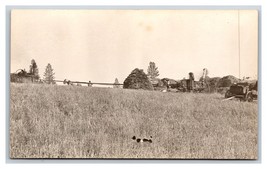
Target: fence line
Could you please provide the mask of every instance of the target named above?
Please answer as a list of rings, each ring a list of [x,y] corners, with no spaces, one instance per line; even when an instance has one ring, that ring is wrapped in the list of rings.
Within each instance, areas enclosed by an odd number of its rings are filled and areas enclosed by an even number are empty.
[[[92,82],[88,82],[74,81],[69,81],[72,83],[76,83],[79,84],[77,83],[81,84],[85,84],[90,85],[88,84],[92,85],[96,84],[97,85],[124,85],[119,83],[118,84],[112,83],[102,83]],[[56,82],[62,82],[63,84],[64,80],[53,80]]]

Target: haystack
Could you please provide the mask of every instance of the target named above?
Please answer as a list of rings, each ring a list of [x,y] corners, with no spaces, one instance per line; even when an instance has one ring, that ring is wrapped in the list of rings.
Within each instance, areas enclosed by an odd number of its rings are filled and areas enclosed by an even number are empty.
[[[152,84],[147,76],[142,69],[135,68],[125,80],[123,84],[123,88],[130,89],[140,89],[149,90],[153,90],[153,88]]]
[[[229,76],[225,76],[219,80],[217,86],[220,87],[230,87],[232,84],[237,83],[240,81],[239,79],[231,75],[227,75]]]

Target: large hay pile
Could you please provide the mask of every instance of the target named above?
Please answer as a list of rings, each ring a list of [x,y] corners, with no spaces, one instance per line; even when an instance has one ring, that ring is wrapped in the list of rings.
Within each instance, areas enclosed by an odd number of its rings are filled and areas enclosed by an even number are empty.
[[[143,71],[142,69],[135,68],[125,80],[123,84],[123,88],[130,89],[140,89],[149,90],[153,90],[153,88],[152,84],[147,76]]]
[[[218,77],[209,77],[207,76],[205,80],[206,85],[205,86],[203,91],[206,92],[215,92],[224,93],[228,90],[231,85],[240,81],[239,79],[231,75],[229,75],[222,78]],[[199,82],[201,82],[202,81],[202,77],[201,77]]]
[[[232,84],[237,83],[240,81],[239,79],[231,75],[227,75],[229,76],[225,76],[218,81],[217,86],[218,87],[230,87]]]

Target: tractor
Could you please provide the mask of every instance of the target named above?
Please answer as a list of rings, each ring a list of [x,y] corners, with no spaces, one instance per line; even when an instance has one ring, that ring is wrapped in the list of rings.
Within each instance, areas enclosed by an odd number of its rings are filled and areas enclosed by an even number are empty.
[[[252,101],[257,99],[258,92],[257,91],[257,81],[255,85],[251,84],[250,83],[250,86],[248,82],[239,82],[241,83],[236,83],[230,86],[230,89],[225,93],[225,97],[226,99],[239,98],[241,100],[245,101],[252,102]]]

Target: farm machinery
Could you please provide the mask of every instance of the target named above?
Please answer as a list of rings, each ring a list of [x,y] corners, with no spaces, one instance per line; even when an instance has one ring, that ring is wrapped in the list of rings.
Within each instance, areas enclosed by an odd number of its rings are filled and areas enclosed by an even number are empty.
[[[10,77],[10,81],[12,82],[21,83],[31,83],[38,82],[38,75],[35,75],[31,73],[29,73],[24,69],[18,69],[15,73],[11,73]]]
[[[187,92],[195,92],[199,93],[204,91],[207,87],[209,90],[209,86],[206,80],[206,79],[208,72],[206,68],[203,69],[203,74],[200,81],[194,81],[195,77],[194,79],[194,75],[191,71],[189,74],[189,79],[184,79],[180,80],[180,82],[177,87],[178,91]]]
[[[152,83],[155,90],[162,90],[163,87],[168,88],[163,90],[163,91],[174,92],[192,92],[199,93],[204,92],[208,90],[209,92],[209,83],[207,83],[207,70],[205,67],[203,70],[203,74],[200,80],[199,81],[195,81],[194,75],[191,71],[189,74],[189,78],[188,79],[184,79],[186,78],[177,81],[172,79],[166,78],[161,79],[157,79]]]
[[[177,89],[180,92],[192,92],[199,93],[204,92],[205,88],[206,90],[207,85],[202,83],[202,82],[195,81],[190,79],[184,79],[180,80],[180,81],[177,86],[178,86]]]
[[[255,85],[251,84],[249,86],[249,83],[247,82],[242,82],[238,83],[231,85],[229,90],[225,93],[225,97],[226,99],[239,98],[241,100],[251,102],[254,100],[256,100],[258,95],[257,86],[257,81]]]

